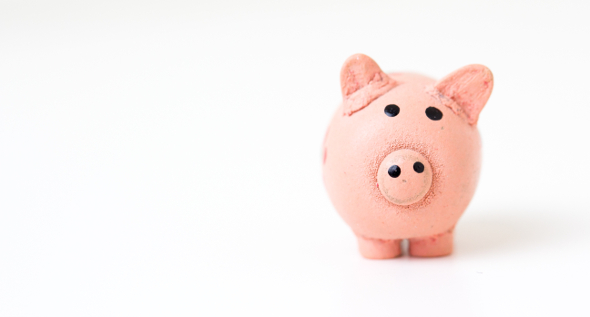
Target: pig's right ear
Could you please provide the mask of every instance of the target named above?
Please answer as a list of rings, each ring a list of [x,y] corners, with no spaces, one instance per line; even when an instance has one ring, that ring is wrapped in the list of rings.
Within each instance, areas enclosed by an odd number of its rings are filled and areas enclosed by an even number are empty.
[[[489,98],[493,88],[493,76],[490,70],[486,66],[474,64],[466,66],[448,75],[436,83],[434,87],[439,94],[445,97],[444,99],[452,102],[443,102],[456,113],[465,117],[470,125],[476,125],[478,120],[479,115]]]
[[[342,68],[340,77],[343,101],[344,114],[349,116],[367,106],[374,100],[397,85],[395,81],[382,71],[375,61],[366,55],[360,54],[355,54],[347,59]]]

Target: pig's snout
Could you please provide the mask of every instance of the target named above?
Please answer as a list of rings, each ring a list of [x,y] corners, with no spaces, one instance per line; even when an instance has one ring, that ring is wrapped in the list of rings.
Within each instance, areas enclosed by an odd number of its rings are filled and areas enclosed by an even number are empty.
[[[403,205],[409,205],[420,201],[430,189],[432,182],[432,169],[427,159],[422,155],[415,151],[407,149],[403,149],[392,152],[383,159],[378,171],[377,178],[379,189],[385,198],[394,204]]]

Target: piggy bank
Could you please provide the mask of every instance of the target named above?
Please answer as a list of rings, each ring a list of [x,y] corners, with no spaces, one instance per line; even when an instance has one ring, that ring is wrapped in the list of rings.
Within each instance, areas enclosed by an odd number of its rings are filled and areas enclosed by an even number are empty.
[[[481,65],[468,65],[437,81],[421,75],[409,73],[384,73],[370,57],[358,53],[347,59],[340,74],[343,101],[332,118],[323,143],[323,176],[326,189],[335,208],[357,237],[361,256],[373,259],[395,258],[401,254],[401,240],[409,239],[409,255],[424,257],[444,256],[452,253],[454,227],[469,203],[475,191],[480,171],[481,143],[477,125],[478,118],[492,91],[493,77],[489,69]]]

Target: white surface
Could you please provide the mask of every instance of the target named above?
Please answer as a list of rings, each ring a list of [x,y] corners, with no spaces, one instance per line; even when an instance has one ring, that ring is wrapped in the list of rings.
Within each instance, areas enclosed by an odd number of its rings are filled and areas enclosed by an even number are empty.
[[[588,314],[590,225],[589,188],[590,60],[588,2],[431,2],[381,3],[300,1],[293,4],[271,2],[153,3],[118,1],[88,3],[2,1],[0,13],[0,316],[543,316],[580,316]],[[359,51],[373,57],[386,71],[416,71],[438,78],[468,63],[483,63],[495,73],[495,89],[479,123],[484,143],[484,167],[477,195],[457,227],[456,252],[447,258],[368,261],[359,257],[353,235],[333,209],[322,186],[320,168],[320,146],[328,121],[340,99],[339,70],[346,57]]]

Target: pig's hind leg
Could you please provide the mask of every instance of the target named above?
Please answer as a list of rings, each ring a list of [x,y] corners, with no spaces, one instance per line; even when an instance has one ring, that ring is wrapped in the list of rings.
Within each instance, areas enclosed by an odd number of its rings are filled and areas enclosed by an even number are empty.
[[[368,238],[357,235],[358,241],[359,250],[362,256],[369,259],[389,259],[397,257],[401,255],[401,240],[385,240]]]
[[[409,239],[409,253],[411,256],[424,257],[432,257],[443,256],[451,254],[453,250],[453,227],[451,229],[443,233],[430,236],[426,237],[415,238]]]

